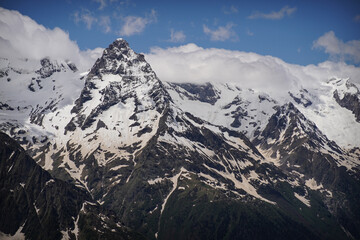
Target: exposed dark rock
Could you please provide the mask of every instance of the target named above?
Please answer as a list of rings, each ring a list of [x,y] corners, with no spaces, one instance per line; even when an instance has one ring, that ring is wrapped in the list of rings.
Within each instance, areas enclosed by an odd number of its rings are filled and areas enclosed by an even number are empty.
[[[49,58],[44,58],[40,60],[40,63],[42,67],[39,70],[35,71],[35,72],[39,74],[42,79],[50,77],[53,73],[63,71],[61,70],[65,70],[65,67],[62,65],[53,64],[50,60]]]
[[[11,235],[14,235],[19,228],[22,228],[21,232],[25,234],[26,239],[62,239],[62,235],[61,231],[67,232],[71,239],[143,239],[141,235],[135,233],[123,226],[119,226],[114,216],[108,212],[104,212],[97,204],[92,202],[91,196],[84,190],[76,187],[66,182],[54,178],[34,162],[16,142],[6,135],[0,132],[0,232]],[[79,229],[77,238],[72,231],[75,230],[75,223]]]
[[[356,122],[360,122],[360,92],[358,88],[354,84],[347,82],[346,81],[346,86],[349,88],[354,88],[357,90],[356,93],[350,93],[346,92],[341,100],[339,94],[337,90],[334,91],[333,96],[338,104],[342,107],[343,107],[353,112],[356,118]]]
[[[30,122],[38,125],[41,126],[42,124],[43,119],[46,113],[51,112],[53,112],[57,110],[57,105],[60,100],[58,99],[52,99],[50,102],[46,103],[44,107],[38,105],[34,108],[31,110],[30,117]]]
[[[213,85],[209,83],[202,84],[196,85],[198,84],[186,83],[173,83],[169,85],[172,85],[176,90],[176,86],[184,89],[187,92],[183,92],[181,93],[185,94],[188,99],[193,100],[198,100],[202,102],[210,103],[210,104],[214,105],[219,98],[220,98],[218,94],[216,89],[214,89]]]
[[[31,80],[31,82],[28,86],[28,89],[33,92],[35,92],[35,90],[33,86],[34,86],[34,84]]]
[[[74,124],[74,119],[72,118],[70,122],[65,126],[65,133],[64,133],[66,136],[66,132],[69,131],[75,131],[76,127],[75,122]]]
[[[277,112],[270,118],[268,124],[258,137],[254,139],[253,143],[261,149],[272,153],[272,158],[279,158],[280,168],[302,181],[309,179],[314,179],[318,184],[331,191],[334,198],[329,199],[328,194],[322,194],[318,196],[341,225],[354,236],[360,236],[360,231],[356,230],[356,226],[359,226],[360,222],[358,215],[360,212],[360,208],[353,204],[353,198],[360,195],[360,179],[356,176],[360,173],[358,169],[353,169],[354,173],[347,171],[345,167],[339,167],[337,162],[342,160],[336,158],[336,154],[342,155],[346,157],[340,147],[323,135],[314,123],[310,122],[293,104],[289,103],[279,108]]]
[[[9,110],[11,111],[16,110],[14,108],[10,106],[6,103],[4,103],[0,102],[0,109],[3,110]]]
[[[306,89],[302,89],[297,95],[292,94],[294,93],[288,92],[289,94],[294,100],[297,104],[300,104],[304,106],[304,107],[308,107],[308,106],[312,105],[312,101],[306,98],[305,94],[309,93],[308,92]]]
[[[9,75],[8,74],[9,69],[3,70],[4,69],[0,70],[0,78],[2,78]]]
[[[75,102],[75,106],[72,108],[71,113],[79,113],[79,112],[82,107],[84,103],[92,99],[90,92],[91,89],[96,89],[96,88],[93,82],[87,81],[86,81],[83,89],[81,92],[80,96]]]
[[[142,129],[138,131],[137,136],[139,137],[146,133],[148,133],[152,132],[152,128],[151,128],[147,126]]]
[[[258,96],[260,102],[265,101],[272,102],[276,104],[277,103],[274,99],[270,98],[271,97],[266,94],[261,94],[259,95]]]
[[[66,64],[68,65],[68,66],[73,72],[77,72],[78,70],[75,64],[70,62]]]
[[[107,127],[105,123],[99,119],[96,127],[96,130],[99,130],[101,128],[106,128],[107,130]]]

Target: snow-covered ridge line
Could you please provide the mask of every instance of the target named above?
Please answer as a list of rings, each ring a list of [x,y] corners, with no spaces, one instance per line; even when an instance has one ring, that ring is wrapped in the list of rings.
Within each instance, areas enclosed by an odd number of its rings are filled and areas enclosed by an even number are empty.
[[[207,89],[210,84],[220,97],[214,102],[207,102],[203,100],[199,101],[200,96],[189,93],[187,89],[180,87],[184,84],[171,83],[167,85],[167,89],[175,103],[180,106],[185,111],[189,112],[193,115],[211,123],[217,125],[221,125],[231,129],[241,131],[248,137],[252,139],[264,128],[272,114],[275,114],[275,108],[288,102],[292,102],[306,118],[314,122],[317,126],[329,139],[334,141],[340,146],[346,148],[351,148],[360,146],[360,138],[357,133],[360,132],[360,122],[356,121],[354,114],[349,110],[339,105],[334,97],[334,92],[338,91],[343,93],[360,95],[355,85],[350,83],[350,79],[332,78],[327,82],[322,82],[315,88],[311,88],[305,89],[301,87],[297,90],[292,90],[286,97],[273,99],[267,93],[253,89],[245,89],[240,85],[234,83],[230,84],[226,84],[215,82],[206,83]],[[201,93],[204,95],[213,93],[210,91]]]

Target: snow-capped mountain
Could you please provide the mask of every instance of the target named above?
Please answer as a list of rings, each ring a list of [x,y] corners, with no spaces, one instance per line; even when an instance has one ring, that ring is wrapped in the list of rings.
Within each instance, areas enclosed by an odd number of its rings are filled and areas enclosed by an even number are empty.
[[[259,92],[252,89],[243,89],[233,84],[208,83],[204,85],[167,83],[166,87],[172,98],[183,110],[201,118],[216,125],[220,125],[241,132],[251,139],[259,133],[265,126],[269,118],[275,111],[274,107],[278,105],[277,101],[271,98],[268,94]]]
[[[135,53],[124,39],[116,39],[103,53],[88,73],[79,73],[76,66],[68,62],[44,59],[37,63],[31,60],[16,60],[3,59],[1,73],[1,129],[19,142],[41,167],[49,171],[53,176],[74,184],[88,194],[91,201],[114,213],[123,224],[150,239],[188,238],[211,239],[257,238],[264,239],[271,236],[277,239],[302,238],[309,239],[326,238],[331,239],[359,237],[360,212],[355,200],[360,192],[359,186],[359,149],[350,147],[359,147],[356,131],[341,142],[341,131],[354,131],[360,129],[356,116],[358,110],[359,90],[349,82],[339,79],[329,81],[320,89],[301,89],[297,92],[289,92],[288,98],[274,99],[269,94],[231,84],[210,83],[202,85],[179,83],[162,83],[143,55]],[[329,109],[345,114],[349,119],[344,120],[342,128],[334,129],[335,123],[327,118],[333,114]],[[76,223],[69,223],[68,227],[73,233]]]
[[[355,84],[352,84],[349,79],[331,78],[327,81],[322,82],[319,88],[304,89],[301,86],[298,91],[288,92],[287,98],[268,95],[268,93],[259,91],[255,89],[243,89],[241,85],[215,82],[202,85],[188,84],[166,83],[167,89],[174,101],[186,111],[214,124],[225,126],[231,129],[239,131],[243,133],[252,140],[255,137],[264,129],[271,115],[275,113],[275,107],[291,102],[304,114],[306,118],[314,122],[320,130],[330,139],[334,141],[339,145],[347,149],[360,146],[360,124],[358,120],[359,98],[359,91]]]

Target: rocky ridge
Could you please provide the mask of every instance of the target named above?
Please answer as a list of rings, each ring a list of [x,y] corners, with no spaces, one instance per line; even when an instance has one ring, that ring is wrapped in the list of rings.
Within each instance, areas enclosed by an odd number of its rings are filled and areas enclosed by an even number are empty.
[[[351,153],[327,138],[318,127],[303,114],[316,104],[307,90],[301,90],[299,94],[289,93],[289,98],[295,102],[282,104],[263,93],[227,84],[217,85],[211,83],[203,85],[162,83],[145,60],[144,56],[133,51],[125,40],[119,38],[107,48],[89,72],[81,78],[85,81],[77,99],[71,104],[64,104],[65,97],[44,111],[31,111],[34,120],[26,125],[19,124],[15,128],[10,121],[2,122],[2,129],[19,141],[42,167],[69,184],[74,184],[100,207],[112,212],[126,226],[143,234],[149,239],[167,239],[171,236],[180,239],[188,238],[211,239],[257,238],[265,240],[268,235],[278,239],[298,238],[305,239],[332,239],[358,237],[359,215],[355,200],[359,193],[359,168],[358,156],[355,150]],[[7,106],[3,111],[10,111]]]

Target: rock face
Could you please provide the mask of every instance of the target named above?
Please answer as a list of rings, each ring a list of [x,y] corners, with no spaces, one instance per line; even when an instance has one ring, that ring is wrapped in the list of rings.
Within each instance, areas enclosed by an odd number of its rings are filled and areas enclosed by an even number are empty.
[[[319,196],[332,214],[337,217],[340,224],[347,229],[353,229],[353,235],[358,237],[359,233],[356,229],[360,222],[360,218],[358,216],[360,208],[354,202],[354,197],[359,196],[360,192],[359,177],[359,167],[357,163],[357,158],[346,154],[342,149],[320,132],[314,123],[306,119],[305,116],[292,104],[290,103],[280,107],[276,113],[271,117],[268,124],[259,136],[252,141],[264,155],[268,155],[275,160],[279,168],[287,172],[299,182],[303,182],[309,189],[303,188],[298,194],[307,197],[311,197],[309,192],[314,190],[318,191]],[[302,189],[299,185],[298,189]]]
[[[358,122],[360,122],[360,92],[358,88],[353,84],[348,81],[347,80],[344,84],[343,80],[342,82],[338,82],[334,84],[342,84],[340,85],[342,88],[338,90],[338,89],[333,92],[333,95],[337,103],[341,106],[351,111],[355,115],[357,123]]]
[[[14,125],[14,121],[5,121],[1,127],[23,145],[36,162],[58,179],[54,179],[44,170],[34,165],[45,177],[35,185],[38,193],[54,185],[47,184],[51,180],[62,186],[46,191],[45,199],[52,198],[56,190],[64,198],[54,210],[60,218],[54,239],[66,236],[74,237],[78,228],[78,236],[89,237],[92,230],[97,236],[110,238],[112,233],[124,238],[142,238],[129,229],[140,233],[148,239],[297,239],[336,239],[359,238],[360,214],[357,202],[359,195],[359,153],[355,150],[349,152],[331,140],[311,121],[298,108],[310,109],[316,102],[307,90],[301,90],[299,94],[289,93],[289,103],[281,104],[266,94],[230,85],[209,83],[205,85],[162,83],[141,54],[135,53],[124,39],[118,39],[108,47],[83,79],[85,81],[73,102],[64,105],[65,97],[38,112],[34,106],[29,115],[30,123]],[[30,198],[29,209],[24,210],[26,214],[9,231],[7,226],[0,225],[0,230],[7,234],[14,234],[30,216],[28,212],[43,214],[43,208],[48,209],[47,201],[35,198],[40,195]],[[1,173],[8,179],[11,150],[4,157],[8,162]],[[3,196],[9,196],[15,185],[5,184],[12,187]],[[2,104],[5,113],[15,111]],[[63,210],[61,203],[71,206],[69,211]],[[21,230],[27,235],[26,224]],[[48,69],[46,60],[41,66]],[[4,214],[9,214],[4,207]]]
[[[203,84],[205,85],[200,85],[188,83],[171,83],[170,86],[176,89],[182,93],[189,99],[202,102],[209,103],[213,106],[219,98],[220,98],[216,89],[214,89],[212,85],[209,83]],[[181,91],[181,89],[183,89],[186,91]]]
[[[120,225],[114,222],[114,217],[110,218],[104,214],[98,204],[94,202],[88,192],[61,180],[54,178],[46,171],[41,168],[15,141],[5,134],[0,132],[0,207],[0,233],[0,238],[6,234],[11,236],[17,234],[17,236],[22,235],[27,239],[61,239],[65,237],[69,239],[91,239],[89,237],[96,239],[100,238],[107,239],[130,239],[135,236],[141,239],[141,235],[136,235]],[[108,227],[103,227],[106,223]]]

